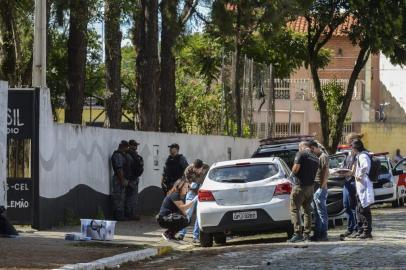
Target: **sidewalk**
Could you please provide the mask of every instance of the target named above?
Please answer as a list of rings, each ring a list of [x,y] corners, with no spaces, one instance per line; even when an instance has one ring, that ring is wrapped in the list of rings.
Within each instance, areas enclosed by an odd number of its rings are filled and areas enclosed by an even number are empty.
[[[116,226],[115,237],[113,241],[97,241],[79,242],[65,241],[64,237],[66,233],[75,232],[80,232],[80,226],[70,227],[60,227],[47,231],[36,231],[26,227],[16,227],[23,233],[20,233],[21,237],[16,239],[0,238],[0,248],[1,252],[0,261],[0,268],[34,269],[37,268],[57,268],[67,264],[84,263],[111,256],[126,252],[144,249],[150,247],[155,247],[165,251],[172,250],[190,250],[194,248],[192,241],[191,234],[187,235],[184,241],[178,242],[169,242],[164,240],[161,235],[163,231],[158,225],[154,217],[145,216],[139,221],[118,222]]]

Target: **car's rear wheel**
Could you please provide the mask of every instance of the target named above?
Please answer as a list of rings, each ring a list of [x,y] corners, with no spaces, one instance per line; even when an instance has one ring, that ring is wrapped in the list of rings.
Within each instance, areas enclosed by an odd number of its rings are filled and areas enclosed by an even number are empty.
[[[200,243],[202,247],[212,247],[213,245],[213,235],[209,233],[206,233],[202,231],[200,231]]]
[[[214,235],[214,242],[219,245],[225,245],[226,243],[226,235],[222,233],[220,234],[218,234]]]

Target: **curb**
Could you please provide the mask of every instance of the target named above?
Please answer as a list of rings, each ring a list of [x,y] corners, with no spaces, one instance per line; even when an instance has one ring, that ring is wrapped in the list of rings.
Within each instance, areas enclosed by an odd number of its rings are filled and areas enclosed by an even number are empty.
[[[129,262],[134,262],[139,261],[158,255],[159,250],[156,248],[149,248],[142,250],[124,253],[120,254],[110,257],[103,258],[92,262],[86,263],[82,263],[66,265],[56,270],[92,270],[110,268],[114,268],[124,263]]]

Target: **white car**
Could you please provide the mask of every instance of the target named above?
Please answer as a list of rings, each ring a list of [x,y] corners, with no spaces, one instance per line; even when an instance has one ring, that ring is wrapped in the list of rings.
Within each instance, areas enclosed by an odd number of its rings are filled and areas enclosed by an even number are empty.
[[[213,239],[218,244],[225,244],[227,235],[243,235],[266,231],[282,231],[287,232],[289,238],[293,233],[293,227],[290,220],[289,201],[292,184],[288,177],[291,171],[282,159],[275,157],[269,158],[259,158],[229,161],[220,162],[212,165],[198,194],[197,216],[200,229],[200,242],[203,247],[209,247],[213,245]]]
[[[405,177],[404,167],[405,167],[404,161],[399,163],[393,169],[390,161],[386,155],[382,155],[377,157],[381,163],[380,174],[378,178],[378,181],[373,183],[374,187],[375,203],[383,203],[388,202],[392,203],[392,207],[397,207],[404,204],[405,190],[405,185],[404,181]]]

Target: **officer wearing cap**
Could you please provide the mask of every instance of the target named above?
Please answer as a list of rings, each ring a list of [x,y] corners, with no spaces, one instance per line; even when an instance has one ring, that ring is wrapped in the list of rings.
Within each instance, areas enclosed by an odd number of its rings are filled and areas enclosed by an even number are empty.
[[[142,157],[138,154],[137,150],[139,143],[134,140],[129,140],[129,149],[127,155],[131,161],[130,166],[131,173],[129,179],[129,184],[126,188],[125,213],[126,217],[132,220],[138,220],[140,219],[137,214],[138,192],[139,178],[142,174],[144,170],[144,162]]]
[[[185,170],[188,166],[188,163],[185,157],[181,154],[179,154],[179,145],[176,143],[172,143],[174,144],[168,145],[170,154],[167,159],[165,163],[164,171],[161,180],[161,184],[164,194],[165,194],[172,188],[174,183],[183,176]]]
[[[117,150],[112,153],[111,159],[111,163],[113,168],[114,174],[112,180],[112,193],[113,209],[114,215],[116,220],[120,221],[125,220],[125,190],[129,183],[128,177],[130,174],[130,163],[126,154],[129,148],[129,143],[125,140],[121,141]]]

